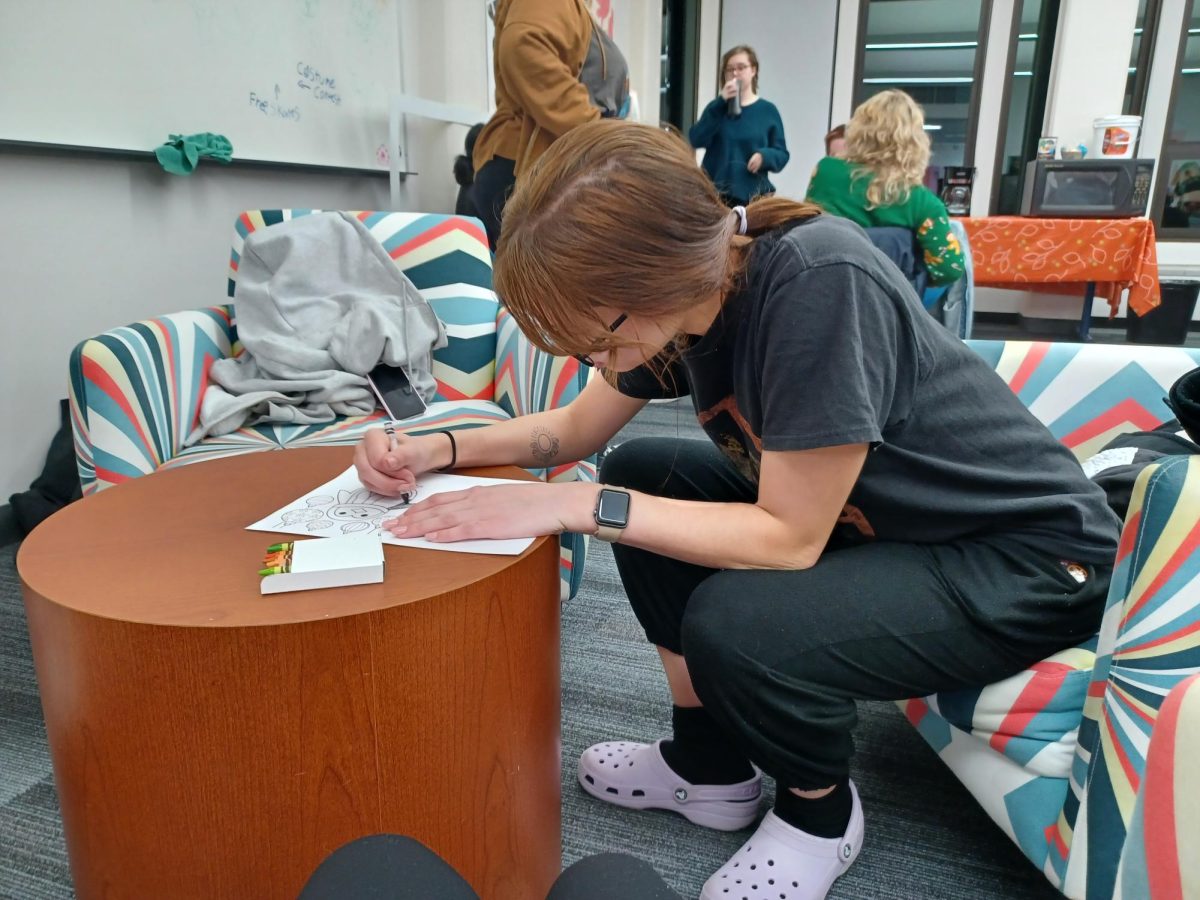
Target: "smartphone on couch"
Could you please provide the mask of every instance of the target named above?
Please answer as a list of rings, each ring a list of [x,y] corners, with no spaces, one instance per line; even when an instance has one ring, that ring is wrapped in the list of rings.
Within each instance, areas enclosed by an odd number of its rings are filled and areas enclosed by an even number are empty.
[[[380,364],[367,375],[368,381],[382,408],[391,419],[399,421],[417,416],[425,412],[427,408],[425,403],[413,386],[403,367]]]

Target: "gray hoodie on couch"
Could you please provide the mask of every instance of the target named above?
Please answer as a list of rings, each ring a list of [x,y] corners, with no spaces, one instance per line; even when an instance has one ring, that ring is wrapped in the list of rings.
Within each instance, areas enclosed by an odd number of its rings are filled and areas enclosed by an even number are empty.
[[[432,351],[447,345],[445,330],[430,306],[359,219],[344,213],[332,212],[303,216],[256,231],[246,238],[239,264],[234,311],[243,354],[213,363],[201,405],[199,424],[187,444],[259,423],[318,424],[343,416],[369,415],[376,403],[365,375],[379,363],[405,367],[416,390],[428,403],[437,389],[431,372]]]

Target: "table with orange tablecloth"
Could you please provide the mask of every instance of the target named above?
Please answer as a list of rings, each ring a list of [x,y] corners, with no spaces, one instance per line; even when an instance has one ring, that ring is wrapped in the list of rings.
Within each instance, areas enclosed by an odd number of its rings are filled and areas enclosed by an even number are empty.
[[[1084,304],[1078,333],[1086,341],[1090,325],[1092,301],[1096,295],[1107,298],[1113,315],[1117,314],[1123,289],[1129,288],[1128,307],[1133,314],[1143,315],[1160,304],[1154,229],[1149,219],[1062,219],[999,216],[960,219],[969,239],[976,286],[1016,289],[1032,289],[1052,293],[1075,293],[1084,286]]]

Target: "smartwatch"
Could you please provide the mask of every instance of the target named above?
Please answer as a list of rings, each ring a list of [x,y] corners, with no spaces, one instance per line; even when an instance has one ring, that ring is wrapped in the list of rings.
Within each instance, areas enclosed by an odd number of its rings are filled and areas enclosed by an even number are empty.
[[[597,524],[596,538],[611,543],[617,542],[627,525],[631,498],[629,492],[620,489],[602,488],[599,493],[594,511],[594,518]]]

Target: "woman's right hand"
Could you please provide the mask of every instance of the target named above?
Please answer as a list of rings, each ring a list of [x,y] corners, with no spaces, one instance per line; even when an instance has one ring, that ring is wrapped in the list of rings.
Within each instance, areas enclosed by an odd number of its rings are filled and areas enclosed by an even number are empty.
[[[723,99],[728,100],[733,98],[739,91],[739,83],[736,77],[726,82],[722,87],[720,95]]]
[[[374,492],[386,496],[396,496],[416,490],[416,476],[435,468],[440,464],[437,454],[440,442],[448,445],[444,436],[439,434],[421,437],[412,437],[397,433],[394,447],[390,445],[388,436],[383,429],[372,429],[366,433],[354,451],[354,466],[363,485]]]

